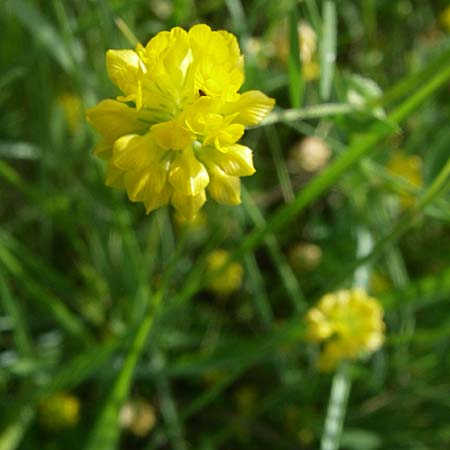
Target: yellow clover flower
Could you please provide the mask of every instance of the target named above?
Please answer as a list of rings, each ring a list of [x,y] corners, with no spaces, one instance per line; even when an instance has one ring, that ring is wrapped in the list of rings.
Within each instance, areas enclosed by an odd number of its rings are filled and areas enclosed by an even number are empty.
[[[244,133],[245,127],[257,125],[273,108],[274,100],[259,91],[238,92],[244,80],[243,59],[236,37],[225,31],[213,31],[205,24],[193,26],[188,32],[178,27],[158,33],[145,47],[138,44],[135,50],[108,50],[107,55],[108,75],[124,94],[115,100],[104,100],[87,112],[88,121],[103,137],[93,153],[108,161],[106,185],[126,190],[131,200],[143,202],[148,212],[170,203],[188,220],[193,219],[206,201],[205,188],[218,203],[235,205],[240,203],[240,177],[252,175],[255,171],[250,148],[237,143]]]
[[[73,395],[66,392],[61,391],[43,400],[39,405],[39,420],[44,427],[50,430],[57,430],[74,427],[79,422],[80,404],[79,399]]]
[[[380,348],[384,340],[384,333],[383,310],[378,300],[368,296],[364,290],[358,288],[350,290],[343,290],[323,296],[317,306],[309,310],[307,314],[307,336],[309,340],[324,344],[318,363],[319,369],[326,371],[334,369],[341,360],[357,358],[362,355],[373,352]]]
[[[218,273],[215,273],[225,266],[230,257],[230,253],[223,249],[216,249],[208,254],[206,261],[206,271],[208,275],[214,274],[213,278],[208,283],[208,289],[213,292],[221,296],[227,296],[238,290],[241,286],[244,273],[243,266],[238,262],[231,262],[228,266]]]
[[[396,151],[392,156],[387,165],[387,169],[393,174],[403,179],[413,188],[419,188],[423,186],[422,167],[422,158],[417,155],[407,155]],[[399,198],[401,206],[404,208],[412,207],[415,203],[415,197],[412,193],[405,191],[407,192],[402,192]]]

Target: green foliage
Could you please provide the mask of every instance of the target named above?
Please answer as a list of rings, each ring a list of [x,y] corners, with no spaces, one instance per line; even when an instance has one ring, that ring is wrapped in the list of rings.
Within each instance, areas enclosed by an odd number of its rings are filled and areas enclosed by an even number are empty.
[[[338,408],[345,414],[340,448],[349,450],[438,449],[449,447],[449,393],[450,197],[449,129],[450,31],[439,18],[447,1],[373,1],[163,0],[4,0],[0,10],[0,450],[200,449],[320,449],[333,375],[319,372],[315,364],[318,349],[304,338],[304,313],[322,294],[363,281],[386,308],[387,337],[384,347],[372,357],[350,363],[343,379],[351,394]],[[181,225],[169,208],[146,215],[141,204],[131,203],[122,193],[104,186],[104,164],[91,154],[97,138],[84,120],[84,111],[101,99],[119,94],[107,78],[104,56],[108,48],[129,48],[136,38],[144,44],[157,32],[178,25],[188,27],[199,21],[237,34],[246,60],[246,88],[262,90],[277,100],[277,107],[260,128],[247,132],[246,142],[254,151],[256,174],[243,180],[242,205],[232,208],[209,201],[199,222]],[[216,248],[226,248],[245,269],[241,289],[226,297],[208,291],[208,281],[221,273],[208,273],[207,255]],[[40,406],[59,392],[69,392],[80,400],[79,422],[72,428],[49,430],[40,418]],[[140,399],[152,404],[156,412],[156,423],[143,435],[118,423],[127,399]],[[392,155],[420,158],[421,185],[391,169]],[[331,159],[317,160],[318,149],[309,154],[317,166],[311,170],[300,151],[307,137],[322,139]],[[308,23],[316,38],[314,45],[303,35],[299,23]],[[310,250],[294,262],[298,243]]]

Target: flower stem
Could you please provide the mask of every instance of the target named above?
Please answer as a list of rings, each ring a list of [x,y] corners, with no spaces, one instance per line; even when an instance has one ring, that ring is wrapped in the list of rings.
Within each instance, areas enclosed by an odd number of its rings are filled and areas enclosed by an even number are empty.
[[[348,365],[344,362],[339,367],[334,374],[325,422],[324,429],[321,441],[320,450],[338,450],[347,406],[348,397],[351,385],[351,381],[348,372]]]

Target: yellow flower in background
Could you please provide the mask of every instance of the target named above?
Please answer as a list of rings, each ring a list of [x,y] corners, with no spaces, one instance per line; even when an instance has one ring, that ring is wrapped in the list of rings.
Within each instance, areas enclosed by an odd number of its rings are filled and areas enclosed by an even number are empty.
[[[238,290],[242,284],[243,272],[243,268],[241,264],[237,262],[232,262],[223,270],[214,275],[212,279],[209,281],[208,286],[209,290],[219,295],[226,296]],[[224,266],[230,257],[230,253],[228,251],[221,249],[216,249],[209,254],[206,261],[206,269],[208,274],[212,274]]]
[[[152,430],[156,423],[156,413],[154,407],[148,402],[142,399],[132,399],[125,402],[120,411],[119,418],[119,425],[123,428],[129,431],[136,436],[140,437],[144,437]]]
[[[445,9],[444,9],[440,15],[440,21],[443,27],[444,27],[448,30],[446,31],[450,31],[450,6],[449,6]]]
[[[406,181],[413,187],[418,188],[423,185],[422,168],[422,158],[417,155],[406,155],[398,152],[393,154],[387,165],[387,169],[393,174],[404,179]],[[405,208],[413,206],[415,202],[415,196],[407,192],[400,194],[400,204]]]
[[[311,271],[315,269],[320,263],[322,258],[322,249],[318,245],[311,243],[305,242],[301,242],[295,244],[289,248],[287,254],[289,262],[293,268],[295,272],[301,273],[307,271]]]
[[[235,36],[225,31],[213,31],[206,25],[195,25],[188,32],[178,27],[159,33],[144,47],[138,44],[135,50],[108,50],[107,65],[109,76],[124,94],[115,100],[104,100],[87,112],[88,121],[103,137],[95,149],[95,154],[108,161],[106,185],[126,190],[130,199],[144,203],[148,213],[170,202],[187,221],[193,219],[206,201],[206,190],[218,203],[235,205],[240,203],[240,177],[255,173],[251,149],[238,143],[246,127],[257,125],[273,108],[274,100],[259,91],[238,92],[244,80],[243,59]]]
[[[325,371],[334,369],[341,360],[348,359],[354,359],[365,354],[373,352],[380,348],[383,343],[385,326],[383,320],[383,310],[378,300],[368,296],[364,290],[358,289],[338,291],[324,296],[318,303],[316,307],[310,309],[307,314],[307,338],[312,341],[323,343],[323,348],[318,363],[319,368]]]
[[[302,64],[302,75],[305,81],[310,81],[317,79],[320,74],[320,67],[317,61],[317,35],[313,27],[307,22],[302,20],[298,22],[297,29],[299,40],[300,57]],[[289,54],[289,31],[288,33],[289,25],[287,20],[281,20],[275,31],[274,41],[275,53],[279,60],[286,64]]]
[[[58,96],[59,103],[61,106],[68,125],[69,131],[74,135],[78,129],[83,122],[83,104],[80,96],[74,94],[69,92],[65,92]]]
[[[332,155],[331,149],[328,145],[322,138],[315,136],[308,136],[297,142],[291,149],[289,153],[289,168],[291,172],[296,173],[304,171],[310,173],[318,171],[324,168],[327,164]]]
[[[39,404],[38,411],[39,420],[45,428],[56,431],[61,429],[73,427],[78,423],[79,419],[80,403],[78,398],[66,392],[59,392],[47,398]]]

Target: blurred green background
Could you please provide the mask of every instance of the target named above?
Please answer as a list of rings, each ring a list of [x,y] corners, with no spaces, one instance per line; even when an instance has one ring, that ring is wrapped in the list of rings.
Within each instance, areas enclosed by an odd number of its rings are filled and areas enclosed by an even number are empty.
[[[332,1],[252,0],[1,0],[0,13],[0,450],[224,449],[319,449],[332,375],[316,370],[317,349],[303,338],[303,312],[325,293],[351,285],[355,276],[385,304],[387,329],[386,345],[370,359],[350,365],[352,386],[340,448],[350,450],[442,450],[450,448],[450,314],[450,199],[449,195],[450,115],[450,9],[447,1],[403,0]],[[256,174],[243,180],[243,205],[231,208],[208,201],[196,222],[182,224],[168,207],[146,216],[143,205],[130,203],[124,193],[104,187],[104,163],[90,154],[97,138],[85,122],[84,110],[99,101],[119,94],[106,75],[105,53],[108,48],[132,48],[135,37],[144,44],[157,32],[178,25],[187,28],[196,23],[207,23],[214,29],[226,29],[238,35],[246,63],[246,89],[259,89],[277,99],[277,108],[264,127],[248,131],[243,141],[253,149]],[[237,258],[212,284],[203,281],[222,248]]]

